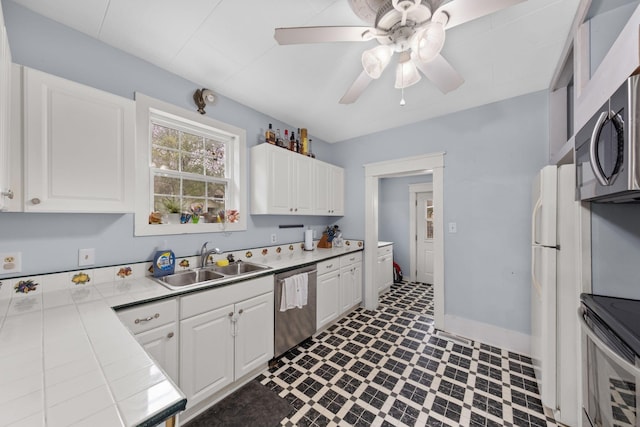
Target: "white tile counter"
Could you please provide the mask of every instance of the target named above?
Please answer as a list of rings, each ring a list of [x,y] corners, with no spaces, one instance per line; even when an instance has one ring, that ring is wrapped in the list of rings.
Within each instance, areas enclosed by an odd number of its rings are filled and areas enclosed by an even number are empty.
[[[101,427],[155,425],[183,409],[186,402],[183,393],[152,360],[120,321],[113,308],[175,296],[195,290],[172,291],[145,276],[146,262],[124,267],[112,267],[24,278],[0,279],[0,402],[0,426],[82,426]],[[286,246],[234,252],[235,257],[270,266],[272,270],[246,275],[243,279],[259,276],[337,256],[362,249],[362,242],[353,242],[341,248],[322,249],[306,252]],[[198,257],[177,258],[194,262]],[[218,284],[233,285],[234,279]],[[27,292],[18,292],[17,288],[32,289]]]

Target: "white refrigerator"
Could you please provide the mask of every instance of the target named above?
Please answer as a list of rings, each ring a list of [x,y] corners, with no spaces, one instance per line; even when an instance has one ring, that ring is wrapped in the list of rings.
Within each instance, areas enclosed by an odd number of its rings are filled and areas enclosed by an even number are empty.
[[[552,410],[557,421],[569,426],[578,426],[581,405],[578,386],[581,358],[579,352],[579,328],[576,315],[581,287],[581,236],[585,212],[580,202],[575,200],[575,165],[547,166],[540,171],[533,184],[532,234],[531,337],[531,350],[537,382],[543,404]]]

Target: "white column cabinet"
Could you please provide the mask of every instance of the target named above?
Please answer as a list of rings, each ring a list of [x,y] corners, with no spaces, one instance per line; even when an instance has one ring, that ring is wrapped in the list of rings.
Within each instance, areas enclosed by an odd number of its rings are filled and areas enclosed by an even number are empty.
[[[24,67],[24,210],[31,212],[133,212],[133,202],[135,157],[135,105],[134,101],[35,70]]]
[[[265,143],[252,147],[251,152],[251,214],[322,215],[344,215],[344,169]]]

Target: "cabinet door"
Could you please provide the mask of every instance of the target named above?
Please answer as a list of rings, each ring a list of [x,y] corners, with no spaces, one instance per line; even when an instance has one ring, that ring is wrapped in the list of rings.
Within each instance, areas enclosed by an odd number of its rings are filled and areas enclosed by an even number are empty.
[[[293,162],[293,172],[294,178],[292,190],[294,194],[293,198],[294,202],[294,213],[301,215],[312,215],[314,212],[314,188],[313,181],[314,177],[313,162],[311,158],[297,154],[293,154],[292,158]]]
[[[24,89],[25,111],[24,123],[25,169],[25,211],[36,212],[133,212],[135,129],[135,105],[133,100],[124,98],[25,67],[25,84]]]
[[[331,215],[338,216],[344,216],[344,169],[334,166],[332,166],[330,170],[331,180],[330,201],[331,209]]]
[[[340,314],[345,313],[348,309],[352,307],[353,299],[353,284],[354,280],[353,273],[353,266],[350,265],[341,269],[340,274]]]
[[[330,189],[331,185],[330,180],[330,165],[316,160],[314,167],[315,188],[314,201],[314,213],[317,215],[330,215]]]
[[[269,171],[267,179],[269,180],[269,192],[268,196],[269,202],[269,212],[273,214],[287,214],[292,213],[292,194],[291,190],[292,176],[292,168],[290,160],[290,153],[283,149],[279,149],[276,147],[271,150],[269,154]]]
[[[10,125],[11,113],[10,109],[11,103],[11,83],[10,79],[11,75],[11,58],[6,30],[0,21],[0,210],[6,209],[8,200],[7,199],[9,189],[10,169],[11,163],[9,157]]]
[[[210,311],[181,321],[180,326],[180,387],[187,397],[190,407],[234,381],[234,346],[233,327],[234,305],[229,305],[219,309]]]
[[[378,290],[381,291],[386,289],[390,287],[393,282],[393,255],[392,253],[386,254],[378,258],[378,273],[377,277],[378,283]]]
[[[265,364],[274,356],[274,301],[273,292],[266,294],[236,304],[235,309],[236,316],[235,335],[235,380],[239,379],[261,365]]]
[[[354,269],[353,276],[353,305],[361,304],[362,300],[362,264],[363,263],[359,262],[353,265],[353,271]]]
[[[136,340],[142,345],[149,355],[151,355],[173,381],[178,385],[178,341],[176,324],[175,322],[135,335]]]
[[[330,273],[318,276],[317,283],[317,327],[318,329],[323,326],[338,318],[340,311],[340,275],[338,270]]]

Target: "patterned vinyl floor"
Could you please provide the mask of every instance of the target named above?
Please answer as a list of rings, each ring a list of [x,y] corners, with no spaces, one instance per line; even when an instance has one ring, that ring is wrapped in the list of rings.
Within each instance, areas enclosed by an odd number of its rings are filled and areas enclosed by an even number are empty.
[[[477,342],[467,346],[437,337],[432,324],[432,305],[428,300],[432,292],[427,284],[403,283],[393,287],[382,299],[378,310],[370,311],[358,308],[332,326],[283,356],[276,367],[262,374],[258,379],[291,403],[296,410],[280,423],[286,426],[556,426],[553,418],[545,415],[539,396],[530,358]]]

